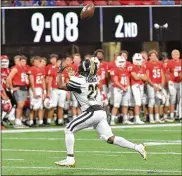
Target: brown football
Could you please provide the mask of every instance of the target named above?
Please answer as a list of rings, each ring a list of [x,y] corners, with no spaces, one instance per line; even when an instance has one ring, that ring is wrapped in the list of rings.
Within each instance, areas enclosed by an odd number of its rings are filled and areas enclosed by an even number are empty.
[[[89,19],[90,18],[94,15],[95,9],[95,7],[93,3],[89,3],[91,4],[86,4],[88,5],[84,6],[80,14],[80,18],[83,20]]]

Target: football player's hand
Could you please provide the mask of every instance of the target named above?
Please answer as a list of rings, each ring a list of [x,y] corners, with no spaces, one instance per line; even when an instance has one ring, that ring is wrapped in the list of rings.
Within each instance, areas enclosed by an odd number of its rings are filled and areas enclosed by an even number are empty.
[[[154,85],[154,87],[153,85],[154,89],[156,92],[160,90],[160,88],[158,86]]]

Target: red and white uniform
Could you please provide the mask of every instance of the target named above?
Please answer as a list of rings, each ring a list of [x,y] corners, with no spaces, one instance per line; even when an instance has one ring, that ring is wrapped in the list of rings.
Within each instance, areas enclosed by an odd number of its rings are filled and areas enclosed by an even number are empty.
[[[30,101],[30,107],[35,110],[40,109],[44,108],[43,107],[43,98],[44,94],[43,85],[45,76],[45,72],[43,68],[38,68],[34,66],[30,67],[29,66],[28,73],[28,74],[33,76],[35,92],[37,97],[34,97],[32,88],[29,89]]]
[[[119,105],[128,106],[129,101],[130,97],[130,94],[129,89],[126,91],[121,90],[123,89],[118,88],[116,84],[115,83],[114,81],[114,107],[118,108],[121,106]],[[127,69],[126,68],[122,69],[117,68],[119,69],[115,70],[115,76],[113,77],[117,77],[120,83],[123,87],[127,87],[128,85],[129,73]]]
[[[170,96],[170,102],[171,104],[175,104],[177,102],[178,105],[179,103],[179,116],[182,117],[181,107],[182,105],[182,94],[181,96],[182,88],[182,77],[181,79],[182,71],[182,59],[180,59],[176,61],[173,59],[171,60],[169,60],[167,64],[167,68],[169,72],[169,80],[168,85]]]
[[[52,107],[56,107],[58,106],[64,108],[64,106],[66,99],[66,91],[58,89],[57,81],[58,77],[58,67],[54,67],[53,69],[52,67],[48,73],[49,74],[47,75],[52,77],[52,84],[51,88],[52,86],[51,93],[51,99],[53,100]],[[62,81],[65,82],[68,77],[67,72],[63,71],[62,76]]]
[[[132,74],[131,75],[131,87],[135,102],[135,105],[141,106],[142,102],[142,100],[144,93],[144,81],[140,80],[135,80],[133,76],[132,75]],[[142,65],[141,67],[136,65],[133,65],[133,67],[131,71],[132,72],[130,73],[134,73],[138,76],[140,76],[141,74],[141,76],[146,74],[146,70]]]
[[[9,76],[10,70],[9,68],[8,68],[1,68],[1,80],[2,86],[5,90],[6,88],[6,81],[8,74]]]
[[[146,65],[146,69],[149,73],[149,77],[151,81],[154,85],[160,87],[158,88],[162,88],[161,86],[162,82],[162,78],[163,66],[162,62],[159,61],[154,63],[149,61]],[[147,86],[148,97],[149,99],[149,107],[153,107],[155,105],[159,106],[160,105],[160,101],[157,97],[156,99],[156,93],[158,93],[154,90],[154,86],[153,88],[149,83]]]
[[[108,69],[108,63],[103,61],[100,63],[100,64],[98,72],[99,72],[101,84],[102,84],[102,85],[103,90],[105,94],[106,96],[108,91],[107,88],[106,76]]]
[[[16,65],[12,67],[12,69],[15,68],[19,71],[17,72],[12,80],[13,87],[14,86],[22,86],[26,87],[28,86],[28,82],[27,79],[28,81],[27,72],[28,71],[26,67],[18,66],[20,65]]]

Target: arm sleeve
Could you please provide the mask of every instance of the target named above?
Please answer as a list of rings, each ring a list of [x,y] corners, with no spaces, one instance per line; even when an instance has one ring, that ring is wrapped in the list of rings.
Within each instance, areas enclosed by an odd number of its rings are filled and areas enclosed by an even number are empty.
[[[66,85],[66,86],[69,91],[73,91],[79,93],[81,93],[81,84],[75,81],[73,81],[72,77],[70,80]]]

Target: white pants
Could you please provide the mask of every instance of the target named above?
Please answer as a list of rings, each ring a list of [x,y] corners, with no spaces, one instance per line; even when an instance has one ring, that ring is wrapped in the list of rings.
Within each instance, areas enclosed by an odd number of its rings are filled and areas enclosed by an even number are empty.
[[[70,122],[66,127],[66,130],[68,130],[74,133],[81,130],[86,128],[91,127],[93,126],[96,130],[102,139],[105,139],[107,141],[110,137],[114,136],[112,132],[111,127],[109,125],[107,121],[107,116],[106,112],[102,110],[98,110],[98,111],[89,112],[85,112],[81,114],[75,119]]]
[[[174,83],[170,81],[168,85],[170,97],[170,103],[173,104],[179,103],[181,98],[180,98],[182,95],[181,96],[182,92],[182,82],[180,83]]]
[[[157,98],[156,97],[156,91],[154,90],[154,86],[153,88],[149,83],[147,86],[148,97],[149,99],[148,107],[159,106],[161,101]],[[161,85],[155,84],[156,86],[160,86]]]
[[[142,100],[144,92],[144,85],[134,84],[133,86],[132,84],[132,88],[131,86],[133,95],[135,101],[135,105],[140,106],[141,106],[142,102]]]
[[[57,107],[58,106],[64,108],[64,107],[66,100],[66,96],[67,92],[66,91],[54,88],[51,90],[51,97],[53,101],[53,107]]]
[[[115,87],[114,90],[114,106],[115,108],[119,108],[121,105],[126,106],[128,106],[130,97],[130,89],[127,90],[129,91],[124,92],[124,91],[120,89]]]
[[[34,110],[43,109],[43,92],[42,88],[35,88],[36,95],[39,97],[35,98],[34,97],[33,92],[31,88],[29,89],[30,103],[30,108]]]

